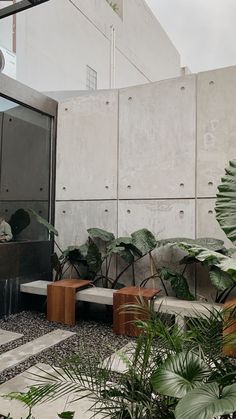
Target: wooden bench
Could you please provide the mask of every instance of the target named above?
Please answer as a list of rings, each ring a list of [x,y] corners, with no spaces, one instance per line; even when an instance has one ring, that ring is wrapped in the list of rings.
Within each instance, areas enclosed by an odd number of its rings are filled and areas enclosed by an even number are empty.
[[[88,280],[74,279],[65,279],[47,284],[47,318],[49,321],[62,323],[68,325],[75,325],[75,313],[76,291],[81,290],[88,287],[92,285],[92,282]]]
[[[122,310],[122,305],[137,304],[140,298],[145,302],[147,302],[155,297],[160,291],[159,289],[149,288],[143,288],[132,286],[120,289],[113,294],[113,331],[117,334],[121,334],[134,337],[140,335],[140,329],[137,328],[134,323],[135,320],[143,320],[147,319],[147,315],[145,313],[137,312],[131,308],[131,310]]]
[[[212,309],[221,310],[224,306],[220,304],[212,304],[204,302],[180,300],[174,297],[158,297],[155,300],[154,305],[154,309],[163,313],[174,315],[176,323],[181,327],[185,327],[185,318],[203,316],[207,316]],[[76,293],[75,297],[77,301],[82,301],[113,306],[113,293],[117,291],[115,290],[97,287],[84,289]],[[20,289],[23,293],[47,296],[47,285],[52,283],[52,282],[40,280],[23,284],[21,284]]]

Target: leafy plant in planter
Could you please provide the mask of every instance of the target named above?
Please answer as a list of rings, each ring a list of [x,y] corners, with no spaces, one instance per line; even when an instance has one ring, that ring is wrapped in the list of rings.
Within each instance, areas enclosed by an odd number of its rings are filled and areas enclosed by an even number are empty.
[[[173,280],[173,289],[175,289],[177,298],[181,298],[184,299],[184,294],[187,298],[186,299],[192,299],[186,287],[187,279],[183,276],[187,265],[199,263],[208,268],[209,272],[209,278],[212,284],[216,289],[216,297],[215,301],[219,303],[223,303],[234,287],[235,283],[230,275],[222,271],[217,264],[217,260],[224,256],[226,260],[232,261],[231,255],[234,253],[234,249],[226,249],[222,240],[210,238],[188,239],[190,238],[176,238],[172,239],[168,239],[161,241],[162,245],[168,245],[177,246],[189,254],[180,260],[180,265],[185,265],[182,274],[179,274],[171,271],[167,279]],[[212,258],[197,258],[197,251],[204,248],[210,255],[213,251],[215,256]],[[164,276],[166,273],[166,268],[164,268]],[[178,278],[182,281],[178,284]],[[180,296],[177,295],[179,292]],[[169,272],[168,268],[167,272]]]
[[[110,282],[111,288],[115,288],[123,274],[130,268],[132,269],[132,282],[134,286],[136,283],[134,264],[148,254],[151,259],[151,252],[157,247],[157,242],[153,234],[148,229],[142,229],[134,232],[129,236],[116,238],[110,233],[100,229],[92,228],[87,231],[92,239],[100,239],[104,244],[103,262],[105,260],[105,276]],[[125,262],[125,266],[114,279],[110,279],[109,273],[113,257],[119,257]]]
[[[214,311],[203,318],[197,318],[190,322],[188,331],[180,331],[176,325],[167,325],[160,314],[143,305],[126,307],[130,310],[145,310],[149,315],[149,320],[136,322],[143,332],[137,339],[132,355],[128,357],[124,354],[119,355],[127,367],[126,372],[114,374],[110,364],[101,363],[92,367],[84,368],[80,361],[79,356],[62,362],[59,371],[56,367],[45,381],[45,375],[42,382],[40,374],[33,376],[40,384],[26,395],[30,398],[31,406],[71,393],[75,394],[77,400],[88,397],[95,403],[91,409],[92,418],[102,414],[102,418],[139,419],[211,419],[216,418],[227,419],[236,417],[236,374],[235,363],[229,358],[222,355],[222,348],[225,342],[222,332],[222,320],[225,314]],[[13,399],[16,395],[10,395]]]
[[[218,302],[224,303],[232,291],[236,286],[236,260],[231,257],[236,252],[236,248],[225,249],[222,241],[222,245],[220,249],[210,246],[206,241],[206,243],[199,241],[191,241],[183,239],[178,240],[174,239],[172,244],[176,245],[184,250],[188,253],[188,257],[183,259],[187,262],[199,262],[208,267],[209,271],[209,276],[212,283],[218,291],[217,293],[216,300]],[[229,162],[229,166],[225,170],[225,176],[221,179],[221,183],[218,187],[217,197],[215,206],[216,218],[229,240],[235,245],[236,243],[236,160],[234,160]]]
[[[90,276],[95,282],[102,281],[103,285],[114,288],[118,286],[122,276],[130,267],[132,271],[132,283],[136,284],[135,273],[135,263],[145,256],[149,255],[150,265],[150,276],[142,280],[141,286],[145,285],[151,279],[159,278],[166,295],[168,295],[165,282],[169,281],[177,298],[193,300],[194,298],[189,289],[187,280],[184,275],[186,266],[192,263],[201,263],[209,269],[209,277],[212,283],[217,290],[216,302],[224,302],[236,285],[236,263],[231,257],[236,249],[225,249],[223,241],[207,238],[193,240],[184,238],[178,239],[157,240],[150,231],[143,229],[133,233],[128,237],[120,237],[116,239],[112,233],[96,228],[88,229],[89,241],[84,246],[70,247],[63,252],[60,262],[54,254],[54,264],[57,270],[57,279],[62,276],[63,268],[72,265],[80,275],[80,267],[83,271],[85,276]],[[236,192],[236,163],[234,160],[226,170],[226,175],[222,180],[222,184],[218,187],[219,191],[217,195],[216,208],[217,219],[228,237],[235,245],[236,239]],[[153,255],[153,250],[166,244],[170,244],[179,247],[188,253],[179,263],[185,265],[182,273],[172,271],[166,267],[162,268],[157,267]],[[127,264],[114,279],[110,276],[111,261],[115,254]],[[40,222],[56,235],[56,230],[36,214],[34,214]],[[102,251],[99,250],[95,240],[99,240],[103,247]],[[93,256],[91,261],[89,256]]]

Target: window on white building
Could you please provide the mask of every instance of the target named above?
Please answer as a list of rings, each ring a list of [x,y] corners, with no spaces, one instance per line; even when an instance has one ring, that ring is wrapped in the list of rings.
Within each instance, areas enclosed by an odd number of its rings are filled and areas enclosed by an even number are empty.
[[[89,90],[96,90],[97,88],[97,72],[89,66],[87,64],[87,71],[86,84],[86,88]]]

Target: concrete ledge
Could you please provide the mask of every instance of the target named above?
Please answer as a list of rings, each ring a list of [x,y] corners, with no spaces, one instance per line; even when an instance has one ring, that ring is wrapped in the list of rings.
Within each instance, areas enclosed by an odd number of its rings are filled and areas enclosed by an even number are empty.
[[[113,294],[115,290],[98,287],[91,287],[77,292],[76,296],[76,300],[79,301],[89,302],[93,302],[98,304],[113,305]],[[21,284],[20,289],[21,292],[32,294],[47,296],[47,285],[52,283],[48,281],[44,281],[40,280],[41,281],[36,281],[24,284]]]
[[[212,309],[217,310],[221,310],[224,305],[218,304],[213,304],[204,302],[180,300],[174,297],[160,297],[156,299],[154,305],[155,311],[159,310],[162,312],[171,314],[176,315],[180,315],[183,317],[196,317],[200,315],[200,314],[205,315],[209,314]]]
[[[155,311],[159,310],[164,313],[172,314],[183,318],[186,317],[196,317],[200,315],[205,315],[209,314],[210,310],[214,309],[219,310],[222,308],[222,304],[213,304],[202,302],[196,301],[192,301],[180,300],[174,297],[156,297],[154,305]],[[98,304],[113,305],[113,294],[115,290],[98,287],[91,287],[77,292],[76,297],[77,301],[93,302]],[[20,288],[21,292],[32,294],[41,295],[47,296],[47,285],[52,282],[40,280],[24,284],[21,284]]]

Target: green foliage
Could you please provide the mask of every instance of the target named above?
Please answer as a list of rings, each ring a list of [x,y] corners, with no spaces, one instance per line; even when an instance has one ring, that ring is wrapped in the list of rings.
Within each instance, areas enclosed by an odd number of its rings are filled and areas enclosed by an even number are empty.
[[[191,293],[186,279],[181,273],[175,272],[172,271],[166,268],[161,268],[159,272],[159,275],[161,279],[166,281],[170,281],[171,286],[177,298],[185,300],[194,300],[194,296]]]
[[[224,250],[224,243],[223,241],[218,239],[205,237],[201,238],[193,239],[187,238],[181,237],[183,238],[176,237],[178,238],[172,238],[159,241],[161,245],[176,244],[174,243],[182,242],[186,243],[190,245],[195,245],[207,248],[209,250],[218,251],[222,251],[223,248]]]
[[[67,411],[63,412],[59,414],[58,415],[59,418],[64,419],[73,419],[75,414],[75,412],[73,411]]]
[[[141,229],[137,231],[136,231],[131,234],[132,240],[133,245],[139,250],[142,256],[146,255],[147,254],[156,248],[157,244],[157,242],[154,236],[149,230],[145,229]]]
[[[89,242],[87,250],[86,259],[87,264],[88,268],[88,273],[89,277],[94,276],[95,276],[97,272],[101,269],[102,263],[102,259],[101,254],[98,247],[97,247],[95,243],[91,242]]]
[[[117,3],[114,3],[114,2],[110,0],[106,0],[107,2],[115,12],[118,12],[119,9]]]
[[[98,271],[101,269],[102,263],[102,257],[98,247],[93,241],[89,241],[89,242],[83,245],[79,246],[69,246],[62,254],[60,258],[62,266],[65,266],[68,261],[78,272],[79,272],[80,276],[92,279],[96,276]],[[79,270],[81,266],[86,269],[83,275]]]
[[[154,390],[159,392],[164,395],[177,398],[182,398],[191,390],[201,384],[209,374],[209,368],[197,355],[192,352],[183,352],[170,356],[152,375],[151,380]]]
[[[222,254],[194,244],[192,245],[187,243],[181,242],[180,243],[176,243],[176,245],[189,253],[189,255],[197,259],[198,261],[203,262],[208,266],[213,266],[218,268],[224,272],[228,273],[231,277],[234,282],[236,279],[236,260]]]
[[[91,410],[92,417],[138,419],[136,418],[151,419],[190,419],[211,419],[219,415],[221,419],[231,418],[230,414],[236,411],[236,371],[234,362],[222,354],[224,339],[222,332],[222,320],[226,314],[214,311],[202,318],[191,319],[188,329],[180,331],[176,325],[169,325],[160,314],[153,311],[153,307],[146,304],[140,304],[138,309],[142,313],[148,314],[148,320],[139,322],[139,326],[143,332],[137,339],[130,353],[120,355],[127,368],[126,372],[117,375],[112,371],[110,362],[106,363],[102,362],[95,365],[90,364],[89,358],[85,368],[78,357],[61,361],[60,369],[53,367],[48,376],[44,374],[40,377],[41,369],[34,377],[38,377],[39,383],[37,390],[33,389],[22,400],[30,401],[30,406],[74,393],[76,401],[88,396],[93,403]],[[138,308],[134,305],[133,310]]]
[[[225,176],[221,178],[221,183],[218,187],[218,191],[217,196],[215,207],[216,214],[216,218],[227,237],[231,240],[234,245],[236,244],[236,160],[229,161],[229,166],[225,170]]]
[[[218,384],[213,382],[214,383],[210,383],[204,384],[198,388],[196,388],[189,392],[178,404],[176,408],[176,413],[175,415],[176,419],[211,419],[220,415],[224,415],[230,414],[236,411],[236,384],[231,385],[226,387],[221,390]]]
[[[215,287],[217,289],[221,291],[224,291],[233,285],[234,282],[233,281],[231,275],[230,275],[225,272],[224,272],[217,267],[213,266],[211,268],[209,272],[209,276],[212,283]]]
[[[39,224],[43,225],[49,232],[54,234],[54,235],[58,236],[58,232],[55,228],[54,226],[53,226],[46,220],[38,214],[32,209],[28,209],[29,214],[33,216]]]
[[[138,257],[142,256],[141,251],[135,246],[131,237],[118,237],[117,239],[113,240],[110,244],[107,249],[108,250],[108,254],[117,254],[126,262],[130,265],[134,262],[136,256]]]
[[[95,238],[97,238],[105,242],[110,242],[115,239],[115,237],[113,233],[109,232],[99,228],[91,228],[87,229],[87,233],[88,232],[90,237]]]

